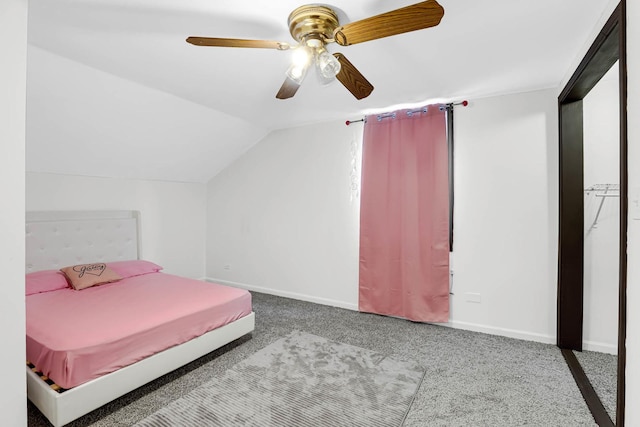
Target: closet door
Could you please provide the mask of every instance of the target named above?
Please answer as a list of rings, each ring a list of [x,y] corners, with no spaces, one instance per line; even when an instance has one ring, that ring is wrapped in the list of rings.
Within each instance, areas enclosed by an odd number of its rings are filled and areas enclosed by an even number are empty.
[[[627,185],[627,134],[626,2],[622,0],[599,34],[558,98],[560,131],[559,152],[559,225],[558,280],[558,328],[557,343],[598,425],[603,426],[624,426],[625,388],[626,288],[627,257],[626,253],[628,196]],[[592,169],[591,152],[586,153],[587,163],[585,167],[583,155],[585,133],[590,131],[593,118],[584,116],[585,98],[619,60],[617,89],[618,95],[618,134],[611,130],[605,133],[617,151],[619,182],[614,182],[608,169],[605,175],[595,176],[603,170]],[[608,375],[602,368],[603,362],[590,376],[579,361],[583,347],[583,336],[587,349],[611,350],[611,343],[615,342],[617,349],[615,416],[610,403],[608,413],[603,402],[607,397],[600,398],[596,389],[603,376]],[[615,244],[615,237],[601,232],[605,227],[605,219],[616,213],[612,203],[617,205],[618,253],[602,255],[603,251]],[[617,258],[618,281],[610,272]],[[607,320],[592,319],[604,315]],[[591,143],[587,140],[587,149],[592,150]],[[601,227],[597,240],[595,229]],[[607,227],[615,228],[616,224],[611,222]],[[599,155],[607,158],[612,152]],[[602,297],[607,288],[609,293],[606,297]],[[597,150],[604,147],[596,144]]]

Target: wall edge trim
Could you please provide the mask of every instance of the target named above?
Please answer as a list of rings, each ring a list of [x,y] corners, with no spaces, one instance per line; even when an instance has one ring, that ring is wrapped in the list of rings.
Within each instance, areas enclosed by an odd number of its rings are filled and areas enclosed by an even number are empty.
[[[354,311],[358,311],[358,306],[356,304],[294,292],[278,290],[273,288],[248,284],[210,277],[206,277],[205,281],[272,295],[341,308]],[[446,323],[431,323],[435,325],[449,327],[451,328],[483,333],[528,341],[532,341],[547,344],[555,344],[556,338],[555,336],[526,331],[510,329],[460,321],[452,320]]]
[[[555,336],[527,331],[498,327],[462,321],[450,320],[448,323],[438,324],[456,329],[460,329],[465,330],[510,338],[536,342],[547,344],[555,344],[556,340]]]
[[[215,278],[206,277],[206,282],[216,283],[257,292],[304,301],[346,309],[354,311],[358,311],[358,305],[336,300],[288,291],[284,291],[272,288],[242,283]]]

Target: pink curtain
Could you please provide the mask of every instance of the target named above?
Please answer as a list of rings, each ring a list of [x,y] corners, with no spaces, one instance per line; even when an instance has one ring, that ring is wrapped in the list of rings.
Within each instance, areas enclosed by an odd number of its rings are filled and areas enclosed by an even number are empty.
[[[449,317],[449,274],[448,159],[445,112],[436,105],[430,105],[426,111],[401,110],[392,115],[368,116],[364,129],[360,231],[359,304],[360,311],[393,316],[424,322],[447,322]]]

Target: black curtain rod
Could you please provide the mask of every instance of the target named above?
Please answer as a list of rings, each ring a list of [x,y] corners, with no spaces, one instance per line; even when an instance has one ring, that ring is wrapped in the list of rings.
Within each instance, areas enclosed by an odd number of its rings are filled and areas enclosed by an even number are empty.
[[[469,103],[467,100],[464,100],[460,102],[442,104],[447,108],[451,108],[455,106],[461,105],[466,107]],[[362,119],[352,120],[348,120],[344,123],[348,126],[353,123],[361,122],[365,122],[365,118],[360,118]],[[383,118],[396,116],[392,113],[382,113],[381,116]],[[418,112],[422,111],[422,108],[421,108],[414,110],[409,110],[412,112]]]

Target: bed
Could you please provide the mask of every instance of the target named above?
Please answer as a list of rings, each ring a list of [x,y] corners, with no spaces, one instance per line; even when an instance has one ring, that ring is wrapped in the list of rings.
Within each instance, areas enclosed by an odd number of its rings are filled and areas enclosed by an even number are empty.
[[[163,273],[158,265],[140,258],[140,215],[134,211],[98,211],[92,212],[28,212],[26,217],[27,329],[27,392],[30,399],[54,426],[62,426],[138,387],[251,332],[254,328],[254,314],[251,310],[250,296],[247,291]],[[99,267],[118,277],[114,281],[78,290],[65,286],[66,278],[58,269],[83,264]],[[78,272],[90,278],[98,275],[93,271],[85,271],[80,268]]]

